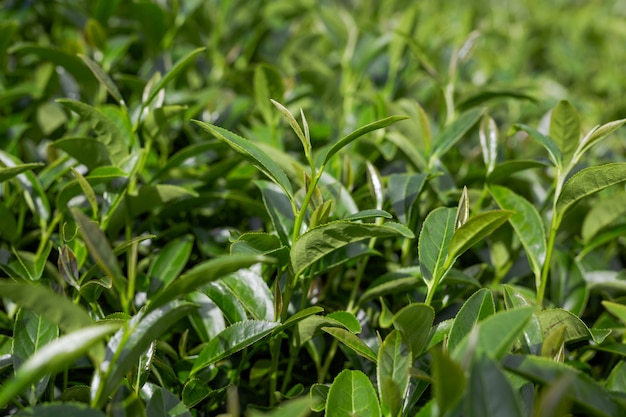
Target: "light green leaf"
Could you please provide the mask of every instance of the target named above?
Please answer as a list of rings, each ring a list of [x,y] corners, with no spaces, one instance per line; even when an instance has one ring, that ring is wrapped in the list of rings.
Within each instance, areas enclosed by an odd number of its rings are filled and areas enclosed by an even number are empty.
[[[125,291],[126,280],[123,276],[116,257],[112,250],[106,237],[96,224],[95,224],[81,212],[76,208],[71,208],[71,211],[79,227],[80,232],[89,250],[90,254],[105,274],[113,279],[113,284],[119,292]]]
[[[168,302],[181,297],[211,282],[227,276],[227,275],[240,269],[249,267],[255,263],[267,261],[267,258],[255,255],[241,254],[236,254],[215,258],[201,263],[187,271],[170,285],[157,292],[149,301],[146,307],[146,314],[150,311]]]
[[[423,352],[429,340],[431,328],[433,324],[435,314],[433,308],[423,303],[411,303],[403,308],[393,316],[393,326],[400,331],[408,343],[414,360],[420,356]]]
[[[6,167],[0,167],[0,183],[8,180],[24,172],[28,171],[44,166],[44,163],[26,163],[28,164],[23,164]]]
[[[519,398],[504,373],[494,361],[487,357],[481,357],[473,363],[470,373],[468,389],[465,406],[467,416],[472,417],[498,417],[502,416],[519,417],[523,416]]]
[[[87,405],[76,402],[74,403],[66,403],[57,404],[51,403],[42,404],[22,410],[14,416],[19,417],[56,417],[60,416],[83,417],[105,417],[105,414],[98,410],[91,408]]]
[[[326,165],[329,160],[338,152],[343,148],[360,137],[368,133],[388,126],[402,120],[409,119],[405,116],[391,116],[386,118],[385,118],[361,127],[344,137],[334,144],[332,146],[325,154],[323,160],[322,165]]]
[[[596,234],[606,228],[614,222],[621,219],[626,212],[626,191],[621,190],[610,196],[594,203],[591,208],[586,214],[582,224],[581,235],[587,245]]]
[[[381,417],[381,410],[375,390],[367,376],[360,371],[356,370],[344,370],[337,375],[333,382],[328,393],[326,405],[326,417],[351,417],[355,416],[364,417]]]
[[[136,315],[112,337],[107,346],[105,360],[101,362],[98,370],[94,374],[91,386],[91,405],[99,408],[103,406],[115,389],[119,387],[121,381],[130,369],[137,364],[139,359],[154,341],[160,337],[174,324],[198,307],[188,302],[175,301],[149,312],[145,310]]]
[[[159,80],[150,91],[150,93],[146,99],[142,102],[142,106],[147,107],[161,90],[179,74],[186,67],[192,63],[196,56],[203,52],[207,48],[201,47],[190,52],[183,57],[166,73],[164,77]]]
[[[477,108],[468,111],[463,114],[448,126],[444,130],[435,141],[432,154],[430,160],[430,164],[432,167],[434,160],[441,157],[461,139],[478,122],[485,112],[485,108]]]
[[[98,218],[98,204],[97,199],[95,193],[93,189],[87,180],[77,171],[73,168],[71,168],[72,172],[86,197],[91,207],[93,214],[93,218],[96,219]]]
[[[131,141],[126,136],[122,129],[108,116],[99,109],[78,101],[67,99],[58,99],[56,101],[65,107],[77,113],[83,119],[87,122],[96,135],[97,140],[106,146],[111,158],[115,165],[119,165],[124,158],[128,155],[128,145]]]
[[[473,351],[474,355],[484,353],[491,357],[498,359],[502,357],[507,353],[519,336],[532,316],[536,309],[533,307],[522,307],[511,310],[502,311],[488,317],[476,325],[473,331],[466,335],[451,353],[451,357],[456,361],[460,361]]]
[[[458,205],[457,211],[454,224],[455,224],[455,231],[461,227],[466,223],[469,218],[469,209],[470,203],[469,201],[467,187],[464,185]]]
[[[125,106],[124,100],[119,90],[113,81],[105,71],[95,62],[88,57],[82,54],[78,54],[79,58],[84,62],[94,75],[107,90],[111,95],[121,106]]]
[[[626,122],[626,118],[624,119],[617,120],[601,125],[595,126],[581,141],[579,147],[576,152],[575,158],[579,158],[581,156],[589,149],[603,139],[621,127]]]
[[[440,414],[445,415],[447,411],[452,410],[462,397],[468,380],[462,367],[451,359],[448,355],[437,349],[431,350],[432,360],[432,372],[434,396],[438,405]]]
[[[11,300],[20,306],[33,311],[40,315],[45,317],[48,322],[56,323],[65,332],[71,332],[92,325],[93,321],[88,314],[83,308],[48,288],[42,285],[34,285],[23,282],[15,282],[7,280],[0,280],[0,292],[3,297]]]
[[[292,233],[294,226],[295,217],[291,203],[289,198],[281,188],[277,185],[267,181],[259,180],[254,182],[261,191],[262,198],[275,230],[279,237],[283,245],[290,245]]]
[[[397,330],[393,330],[385,339],[378,352],[377,363],[377,382],[379,389],[382,410],[383,416],[396,417],[402,408],[403,402],[409,386],[409,370],[412,364],[412,356],[410,350],[403,337],[401,332]]]
[[[508,219],[524,248],[532,269],[536,276],[540,276],[543,265],[545,261],[547,248],[545,229],[541,217],[534,206],[527,200],[505,187],[499,186],[490,186],[489,189],[496,202],[502,209],[511,211],[515,213]]]
[[[509,219],[513,213],[512,211],[500,210],[493,210],[476,215],[472,217],[461,227],[455,231],[451,238],[447,249],[448,255],[443,267],[445,271],[453,264],[455,259],[475,244],[489,235]]]
[[[293,201],[293,190],[290,182],[285,173],[276,162],[257,146],[248,140],[229,131],[220,127],[206,123],[197,120],[193,120],[194,123],[228,145],[234,150],[250,159],[257,168],[283,189],[290,201]]]
[[[414,206],[427,178],[427,174],[391,174],[388,180],[388,191],[392,206],[401,223],[408,224],[411,218]]]
[[[375,354],[370,347],[365,344],[360,338],[350,331],[339,327],[323,327],[320,329],[331,335],[339,341],[359,355],[375,363],[377,359]]]
[[[621,360],[614,366],[610,374],[607,379],[605,384],[605,388],[612,391],[618,391],[622,393],[626,393],[626,361]]]
[[[548,152],[550,159],[554,165],[558,167],[562,166],[562,160],[563,158],[560,150],[558,146],[553,139],[528,126],[521,124],[516,124],[511,128],[516,131],[523,131],[529,134],[529,136],[543,146]]]
[[[232,324],[208,342],[200,353],[194,363],[190,375],[191,377],[201,370],[212,364],[229,356],[249,346],[258,342],[270,334],[279,323],[259,320],[249,320]]]
[[[481,121],[479,132],[479,136],[483,157],[488,177],[493,172],[497,161],[497,148],[498,134],[497,127],[494,120],[486,114]]]
[[[604,308],[616,317],[623,323],[626,324],[626,306],[622,304],[617,303],[605,300],[601,302]]]
[[[226,286],[254,319],[272,321],[274,320],[274,303],[272,293],[265,282],[261,274],[260,268],[248,268],[241,269],[228,276],[221,279],[221,283]]]
[[[163,288],[168,286],[182,272],[188,261],[193,245],[193,236],[188,234],[168,242],[154,258],[148,271],[148,275],[151,279],[148,295],[150,296]]]
[[[307,268],[326,255],[349,244],[370,238],[399,237],[414,238],[413,233],[405,227],[399,224],[390,222],[382,225],[370,224],[364,224],[341,220],[316,227],[299,236],[292,246],[290,257],[294,272],[294,276],[298,277]]]
[[[448,246],[454,232],[454,223],[457,209],[451,208],[439,207],[428,214],[424,222],[419,236],[418,251],[420,266],[423,278],[429,286],[436,285],[445,273],[444,266],[448,252]]]
[[[268,100],[282,113],[284,117],[287,121],[294,132],[301,142],[305,153],[305,155],[310,155],[311,149],[311,144],[309,139],[304,133],[300,126],[293,115],[287,108],[278,102],[272,99]],[[255,83],[256,85],[257,71],[262,73],[262,68],[258,66],[255,72]],[[303,119],[303,123],[307,123],[305,119]],[[266,116],[266,121],[268,118]]]
[[[457,314],[449,334],[447,347],[449,351],[453,351],[465,336],[470,333],[473,328],[480,322],[495,313],[495,304],[491,290],[484,288],[477,291],[467,299]]]
[[[60,139],[54,142],[54,147],[55,147],[65,152],[70,156],[82,164],[86,166],[89,170],[93,170],[98,167],[111,165],[112,161],[110,155],[109,150],[105,144],[93,138],[80,137],[78,138],[66,138]]]
[[[568,101],[562,99],[552,111],[550,122],[549,135],[556,144],[561,152],[563,166],[567,167],[572,159],[575,152],[578,147],[580,139],[580,118],[574,106]]]
[[[562,378],[567,378],[570,382],[569,388],[566,392],[566,396],[577,405],[576,410],[586,415],[603,416],[608,417],[620,415],[623,411],[623,407],[614,400],[611,394],[590,377],[570,366],[553,361],[553,360],[532,355],[509,355],[503,359],[503,366],[508,370],[541,385],[550,385]]]
[[[610,186],[626,181],[626,162],[617,162],[583,169],[572,176],[565,184],[558,198],[556,206],[556,211],[558,216],[562,217],[569,208],[585,197],[597,192]]]
[[[43,347],[25,362],[16,373],[15,377],[6,382],[0,393],[0,408],[4,407],[27,387],[45,376],[59,372],[73,364],[78,359],[89,351],[91,347],[116,330],[120,324],[111,323],[87,327],[61,337]]]

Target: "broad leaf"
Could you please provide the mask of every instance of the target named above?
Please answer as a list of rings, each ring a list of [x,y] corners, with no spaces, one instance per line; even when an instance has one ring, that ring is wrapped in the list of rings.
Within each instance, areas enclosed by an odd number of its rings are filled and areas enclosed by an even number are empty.
[[[193,246],[193,235],[186,235],[168,242],[154,258],[148,271],[148,275],[151,279],[148,295],[152,295],[161,289],[168,286],[183,270],[187,263]]]
[[[486,357],[482,357],[473,363],[471,370],[465,405],[466,415],[470,417],[497,417],[501,416],[520,417],[524,415],[517,395],[504,373],[492,359]]]
[[[221,283],[226,286],[254,319],[272,321],[274,320],[274,303],[272,293],[263,279],[260,268],[251,267],[239,270],[228,276],[221,279]]]
[[[449,351],[453,351],[465,336],[470,333],[473,328],[481,321],[495,313],[495,305],[492,292],[487,289],[480,289],[467,299],[457,314],[449,334],[447,347]]]
[[[389,176],[388,185],[388,191],[392,206],[401,223],[408,224],[411,218],[414,206],[427,178],[427,174],[393,174]]]
[[[453,409],[462,397],[467,383],[466,377],[463,368],[444,353],[437,349],[431,350],[432,360],[431,374],[433,379],[433,394],[439,408],[440,415],[445,415],[447,411]]]
[[[581,235],[586,245],[601,231],[609,226],[614,222],[621,220],[626,212],[626,191],[621,190],[610,196],[594,203],[591,208],[587,213],[582,224]]]
[[[585,197],[597,192],[610,186],[626,181],[626,163],[622,162],[617,162],[583,169],[572,176],[564,185],[557,201],[556,208],[557,215],[562,217],[569,208]]]
[[[399,237],[414,238],[413,233],[408,229],[400,224],[391,222],[381,225],[362,223],[356,223],[343,220],[334,222],[314,228],[299,236],[292,246],[290,257],[294,272],[294,276],[298,277],[306,269],[326,255],[351,243],[357,242],[365,239],[391,237]]]
[[[422,275],[428,286],[436,285],[445,272],[444,266],[448,252],[448,247],[454,231],[454,223],[457,209],[440,207],[429,213],[424,222],[419,236],[418,249],[418,253]]]
[[[434,312],[433,308],[425,304],[419,303],[411,303],[403,308],[393,316],[393,326],[399,330],[409,344],[409,347],[414,359],[420,356],[424,351],[430,337],[430,333],[434,318]]]
[[[529,134],[529,136],[543,146],[548,152],[550,159],[554,165],[558,167],[562,166],[562,155],[558,145],[553,139],[528,126],[521,124],[515,124],[513,127],[514,130],[519,131],[523,131]]]
[[[403,403],[409,384],[409,370],[411,366],[412,356],[410,350],[403,337],[401,332],[397,330],[393,330],[385,339],[378,352],[377,365],[377,382],[379,389],[382,410],[383,416],[393,417],[397,416],[402,407]]]
[[[551,332],[556,330],[562,326],[564,329],[564,343],[592,339],[593,337],[589,329],[583,321],[577,316],[566,310],[560,309],[548,309],[537,312],[536,315],[541,325],[542,330],[544,334],[544,338],[548,336]]]
[[[142,398],[146,403],[146,416],[180,417],[192,417],[186,406],[182,403],[178,397],[168,390],[164,388],[151,383],[149,383],[144,385],[141,391]]]
[[[545,261],[547,248],[545,231],[542,219],[536,208],[527,200],[505,187],[499,186],[491,186],[489,189],[496,202],[502,209],[514,212],[514,214],[508,219],[524,248],[530,264],[535,276],[540,277],[542,268]]]
[[[337,375],[329,390],[325,409],[327,417],[351,417],[355,416],[364,417],[381,417],[381,410],[375,390],[367,376],[360,371],[356,370],[344,370]]]
[[[119,324],[111,323],[87,327],[61,337],[41,348],[22,365],[13,378],[7,381],[0,393],[0,409],[6,406],[8,402],[30,385],[45,376],[59,372],[68,367],[89,351],[91,347],[119,328]]]
[[[556,144],[561,152],[563,166],[567,167],[571,160],[579,144],[580,136],[580,118],[574,106],[568,101],[562,99],[553,110],[551,114],[549,135]]]
[[[201,370],[212,364],[233,354],[259,341],[269,335],[278,324],[277,322],[273,322],[257,320],[250,320],[236,323],[230,326],[209,341],[200,353],[194,363],[190,375],[191,377]]]

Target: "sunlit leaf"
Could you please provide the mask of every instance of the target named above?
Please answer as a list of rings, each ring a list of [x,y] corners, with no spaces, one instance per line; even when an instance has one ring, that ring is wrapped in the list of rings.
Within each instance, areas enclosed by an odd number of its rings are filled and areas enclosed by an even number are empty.
[[[381,410],[375,390],[367,376],[360,371],[356,370],[344,370],[337,375],[329,390],[325,409],[327,417],[350,417],[354,416],[365,417],[381,417]]]

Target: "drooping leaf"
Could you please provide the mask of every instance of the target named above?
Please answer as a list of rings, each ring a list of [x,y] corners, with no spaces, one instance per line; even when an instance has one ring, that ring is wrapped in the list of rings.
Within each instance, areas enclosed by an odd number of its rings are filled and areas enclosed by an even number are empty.
[[[383,416],[396,417],[402,408],[402,404],[409,386],[409,369],[411,366],[412,357],[409,346],[405,342],[401,332],[397,330],[393,330],[385,339],[378,352],[377,369],[377,379],[380,395],[381,405]]]
[[[585,197],[597,192],[610,186],[626,181],[626,163],[622,162],[617,162],[583,169],[572,176],[564,185],[557,201],[556,208],[557,215],[562,217],[569,208]]]
[[[454,361],[450,359],[448,355],[437,349],[431,350],[432,360],[432,372],[434,396],[440,412],[443,416],[449,410],[453,409],[462,397],[467,383],[465,373],[462,367]]]
[[[196,305],[186,302],[174,301],[159,308],[155,308],[150,311],[144,310],[136,315],[112,337],[107,346],[105,359],[94,374],[91,386],[91,404],[100,407],[106,402],[109,396],[119,385],[121,380],[132,367],[136,365],[141,355],[148,349],[150,345],[169,329],[172,325],[195,309]]]
[[[470,333],[473,328],[481,321],[495,313],[495,305],[492,292],[488,289],[484,288],[477,291],[467,299],[457,314],[449,334],[447,347],[449,351],[453,351],[465,336]]]
[[[347,329],[356,334],[361,333],[362,329],[361,325],[358,320],[354,314],[348,311],[336,311],[327,315],[326,317],[337,321],[341,323]]]
[[[425,304],[419,303],[411,303],[403,308],[393,316],[393,324],[396,329],[400,330],[401,334],[405,337],[414,359],[420,356],[424,351],[430,337],[430,333],[434,318],[434,312],[433,308]]]
[[[337,375],[329,390],[325,409],[327,417],[351,417],[355,416],[364,417],[381,417],[381,410],[375,390],[367,376],[360,371],[356,370],[344,370]]]
[[[233,324],[220,333],[209,341],[200,353],[194,363],[191,372],[191,376],[208,366],[241,350],[249,346],[258,342],[270,334],[274,328],[278,326],[278,322],[272,322],[257,320],[249,320]]]
[[[375,354],[370,347],[365,344],[361,339],[349,330],[337,327],[323,327],[320,329],[331,335],[339,341],[359,355],[375,363],[377,359]]]
[[[466,415],[472,417],[494,417],[501,416],[522,417],[523,415],[519,400],[513,388],[504,373],[492,359],[483,356],[474,362],[471,369],[465,405]]]
[[[307,268],[326,255],[351,243],[371,238],[400,237],[412,238],[413,234],[410,230],[400,224],[389,222],[382,225],[359,223],[342,220],[316,227],[299,236],[292,246],[290,256],[295,276],[298,277]]]
[[[353,132],[345,136],[335,143],[325,154],[323,160],[322,165],[326,165],[329,160],[338,152],[343,148],[360,137],[368,133],[388,126],[399,121],[409,118],[405,116],[391,116],[366,125],[359,128]]]
[[[418,246],[418,253],[422,275],[428,286],[432,284],[433,280],[439,280],[445,271],[443,268],[445,263],[448,252],[448,247],[454,231],[454,222],[456,214],[456,209],[440,207],[430,212],[424,221],[419,237]]]
[[[511,211],[515,213],[508,220],[514,229],[524,248],[532,269],[536,276],[540,276],[543,265],[545,261],[547,248],[546,237],[545,231],[541,217],[534,206],[524,198],[516,194],[508,188],[494,185],[489,188],[490,192],[497,203],[502,209]]]
[[[427,174],[393,174],[389,176],[388,185],[388,191],[392,206],[401,223],[408,224],[412,214],[414,205],[423,187],[427,177]]]
[[[0,393],[0,408],[4,407],[17,395],[30,385],[44,376],[56,373],[71,365],[94,345],[119,328],[119,324],[110,323],[86,327],[61,337],[41,348],[22,365],[13,378],[6,382]]]
[[[255,166],[275,183],[282,188],[289,200],[293,201],[293,190],[290,182],[282,168],[269,156],[255,144],[246,139],[220,127],[199,121],[195,120],[193,122],[200,127],[210,133],[218,139],[226,143],[234,150],[250,159]]]
[[[56,101],[65,107],[75,112],[88,123],[95,133],[98,141],[105,145],[114,164],[119,165],[122,160],[128,155],[128,144],[131,138],[127,138],[122,129],[112,119],[99,109],[78,101],[67,99],[59,99]]]
[[[580,118],[574,106],[568,101],[562,99],[551,112],[549,135],[556,144],[561,152],[562,156],[562,162],[564,166],[568,166],[579,144],[580,136]]]
[[[515,124],[512,128],[516,131],[523,131],[529,134],[529,136],[543,146],[548,152],[550,159],[554,165],[558,167],[562,165],[562,160],[563,158],[560,150],[556,142],[551,138],[528,126],[521,124]]]

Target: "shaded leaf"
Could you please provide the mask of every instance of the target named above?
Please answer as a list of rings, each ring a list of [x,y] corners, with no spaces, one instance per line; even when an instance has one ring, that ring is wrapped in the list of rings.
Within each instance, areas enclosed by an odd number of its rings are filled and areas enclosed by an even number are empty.
[[[519,400],[509,381],[503,372],[494,361],[486,357],[481,357],[473,363],[470,374],[468,389],[465,406],[467,415],[471,417],[496,417],[501,416],[522,417],[523,415]]]
[[[377,383],[379,388],[382,412],[384,416],[389,416],[393,417],[397,416],[402,407],[405,396],[409,386],[409,368],[411,367],[412,357],[410,350],[403,337],[401,332],[397,330],[393,330],[385,339],[378,352],[377,363]]]
[[[331,335],[359,355],[375,363],[377,359],[375,354],[370,347],[365,344],[361,339],[353,333],[343,328],[331,327],[323,327],[320,329]]]
[[[111,95],[120,105],[124,106],[125,104],[124,100],[119,90],[113,81],[105,71],[94,61],[88,57],[82,54],[78,54],[79,58],[84,62],[94,75],[107,90]]]
[[[582,224],[581,235],[585,243],[589,243],[594,236],[617,220],[621,220],[626,212],[626,191],[619,191],[614,194],[593,204],[587,213]]]
[[[431,370],[432,374],[433,382],[434,397],[437,403],[441,415],[445,415],[447,411],[452,410],[460,400],[462,398],[467,382],[464,370],[455,362],[444,353],[437,349],[433,349],[431,353],[433,361]]]
[[[408,224],[413,210],[414,205],[423,187],[427,177],[427,174],[393,174],[389,176],[388,185],[388,191],[392,206],[401,223]]]
[[[433,323],[435,314],[433,308],[425,304],[419,303],[411,303],[403,308],[393,316],[393,326],[400,331],[406,339],[414,359],[420,356],[424,351],[430,337],[430,333]]]
[[[477,291],[466,300],[456,316],[449,334],[447,347],[449,351],[453,351],[465,336],[470,333],[473,328],[481,321],[495,313],[495,305],[492,292],[488,289],[483,288]]]
[[[503,182],[515,174],[525,170],[537,168],[545,168],[549,165],[540,161],[519,159],[515,160],[505,161],[496,165],[494,169],[487,177],[488,183],[496,183]]]
[[[148,276],[152,279],[148,291],[148,295],[154,294],[159,290],[169,285],[183,270],[190,256],[193,245],[193,235],[186,235],[168,242],[154,258],[148,271]]]
[[[475,126],[485,112],[485,108],[476,108],[466,112],[449,125],[444,130],[435,141],[431,158],[431,166],[433,160],[442,156],[460,140],[471,128]]]
[[[68,402],[58,404],[50,403],[42,404],[22,410],[14,416],[19,417],[56,417],[61,416],[84,417],[105,417],[105,414],[99,410],[91,408],[88,405],[75,402],[70,403]]]

